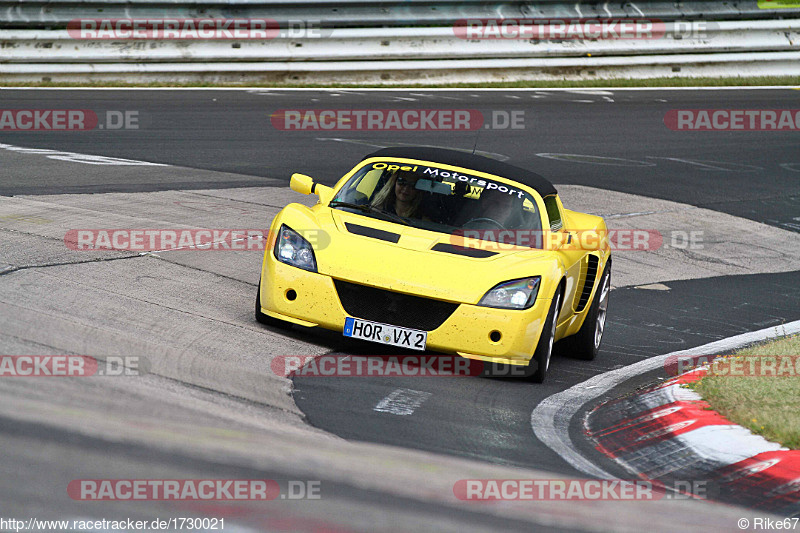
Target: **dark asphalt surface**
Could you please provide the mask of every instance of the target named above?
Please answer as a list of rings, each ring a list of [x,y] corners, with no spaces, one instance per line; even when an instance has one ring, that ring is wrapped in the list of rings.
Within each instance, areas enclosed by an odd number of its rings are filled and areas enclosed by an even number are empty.
[[[349,439],[384,443],[473,458],[496,463],[530,467],[571,475],[579,474],[556,454],[538,442],[531,428],[531,413],[536,405],[547,397],[586,380],[599,373],[635,363],[645,358],[705,344],[724,338],[800,319],[800,275],[799,271],[790,273],[724,277],[666,283],[670,291],[627,288],[613,290],[610,297],[609,317],[601,352],[593,362],[576,360],[563,353],[553,358],[546,382],[540,385],[514,378],[458,377],[295,377],[295,400],[313,425]],[[431,397],[410,416],[398,416],[372,410],[379,401],[398,387],[430,393]],[[379,345],[358,345],[343,354],[383,354]],[[614,394],[626,392],[642,384],[642,380],[636,379],[623,385]],[[646,379],[666,376],[665,372],[649,374]]]
[[[239,174],[240,178],[219,181],[198,180],[197,188],[273,185],[263,177],[287,181],[292,172],[303,172],[331,185],[374,147],[415,143],[471,150],[477,138],[477,149],[538,172],[556,183],[577,184],[649,196],[705,207],[800,231],[800,160],[800,132],[675,132],[664,126],[665,113],[674,109],[799,109],[800,91],[789,89],[718,91],[363,91],[297,91],[258,89],[251,91],[207,91],[111,90],[97,91],[0,89],[0,109],[90,109],[103,121],[108,110],[136,112],[139,129],[123,130],[96,129],[84,132],[0,132],[0,143],[117,157]],[[498,129],[447,132],[403,131],[282,131],[272,126],[270,116],[287,109],[476,109],[491,118],[493,112],[524,112],[524,130]],[[163,190],[168,184],[117,178],[110,173],[100,179],[72,174],[60,181],[26,179],[0,180],[0,195],[72,192],[77,185],[85,192]],[[575,157],[554,159],[536,154],[563,154],[627,160],[606,159],[577,162]],[[183,177],[174,179],[181,188],[192,187]]]

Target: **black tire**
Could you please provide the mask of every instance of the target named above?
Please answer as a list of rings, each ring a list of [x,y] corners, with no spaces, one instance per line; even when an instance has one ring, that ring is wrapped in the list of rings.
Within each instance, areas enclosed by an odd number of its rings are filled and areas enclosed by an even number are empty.
[[[568,338],[567,349],[567,354],[578,359],[590,361],[595,359],[599,351],[604,331],[607,313],[608,299],[610,290],[611,264],[608,263],[601,277],[594,297],[587,315],[581,328],[575,335]]]
[[[291,324],[287,322],[271,317],[265,314],[261,311],[260,294],[261,284],[261,280],[260,278],[257,292],[255,306],[255,319],[260,323],[269,326],[286,330],[291,329]]]
[[[546,377],[552,355],[557,319],[560,309],[562,296],[560,288],[559,288],[553,298],[544,327],[537,346],[530,363],[536,363],[536,370],[532,373],[531,378],[535,383],[543,383]]]

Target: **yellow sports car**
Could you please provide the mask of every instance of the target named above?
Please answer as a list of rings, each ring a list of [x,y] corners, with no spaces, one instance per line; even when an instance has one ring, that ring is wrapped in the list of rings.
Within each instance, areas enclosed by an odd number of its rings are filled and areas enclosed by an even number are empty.
[[[271,224],[256,301],[255,316],[259,322],[279,327],[291,324],[342,331],[345,336],[411,349],[450,353],[486,362],[524,366],[537,383],[546,377],[554,342],[564,339],[572,355],[592,360],[598,352],[605,324],[610,282],[610,253],[604,219],[564,209],[554,185],[531,171],[465,152],[423,147],[385,148],[368,155],[331,189],[302,174],[293,174],[290,188],[304,194],[316,194],[320,200],[312,207],[292,203],[278,213]]]

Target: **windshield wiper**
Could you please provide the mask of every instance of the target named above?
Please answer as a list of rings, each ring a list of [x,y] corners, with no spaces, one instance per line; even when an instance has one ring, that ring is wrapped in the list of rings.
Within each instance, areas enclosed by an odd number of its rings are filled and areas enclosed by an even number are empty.
[[[378,207],[367,204],[357,204],[341,201],[332,201],[327,205],[330,207],[344,207],[354,209],[366,213],[375,213],[383,215],[393,221],[404,225],[411,226],[410,222],[405,218],[394,213],[385,210]]]

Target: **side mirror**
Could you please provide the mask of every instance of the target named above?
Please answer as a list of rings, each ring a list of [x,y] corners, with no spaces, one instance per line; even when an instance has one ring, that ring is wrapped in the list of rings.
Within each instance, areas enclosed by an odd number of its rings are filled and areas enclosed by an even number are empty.
[[[291,176],[290,183],[290,188],[299,193],[307,195],[313,193],[315,189],[315,185],[312,177],[299,173],[295,173]]]
[[[300,173],[296,173],[291,176],[290,185],[291,189],[299,193],[307,195],[310,194],[316,194],[320,198],[320,202],[326,204],[333,198],[333,188],[323,185],[315,183],[311,177]]]

